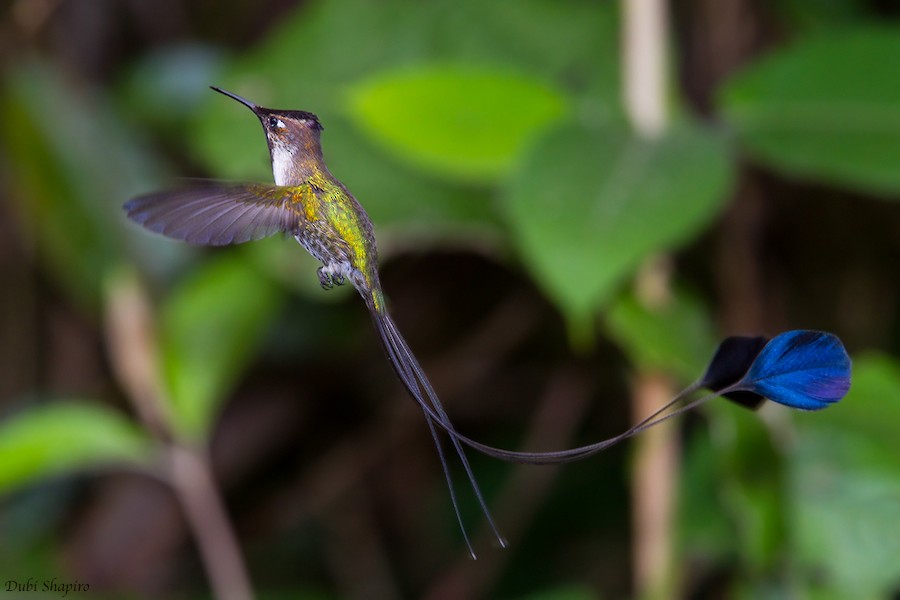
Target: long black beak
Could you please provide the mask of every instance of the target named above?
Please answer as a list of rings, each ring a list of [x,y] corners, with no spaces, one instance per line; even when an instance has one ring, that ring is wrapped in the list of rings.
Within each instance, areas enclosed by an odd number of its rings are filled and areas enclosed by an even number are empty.
[[[218,87],[214,86],[210,86],[213,90],[218,92],[231,98],[243,104],[255,112],[257,111],[258,106],[242,97]]]

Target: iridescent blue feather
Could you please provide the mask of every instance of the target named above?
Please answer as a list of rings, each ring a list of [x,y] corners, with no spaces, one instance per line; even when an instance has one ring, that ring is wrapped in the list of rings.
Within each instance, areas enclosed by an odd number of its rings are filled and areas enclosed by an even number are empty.
[[[839,338],[827,332],[796,330],[781,334],[769,341],[756,358],[745,376],[732,388],[756,393],[778,403],[801,410],[819,410],[843,398],[850,388],[851,374],[851,361]]]

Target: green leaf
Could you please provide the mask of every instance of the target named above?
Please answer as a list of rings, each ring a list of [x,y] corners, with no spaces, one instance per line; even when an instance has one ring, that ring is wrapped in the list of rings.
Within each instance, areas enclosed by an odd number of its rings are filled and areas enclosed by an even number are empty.
[[[238,253],[231,253],[203,266],[170,296],[162,309],[161,353],[164,376],[168,385],[175,424],[179,431],[192,438],[202,438],[210,428],[219,406],[253,356],[254,352],[277,312],[279,301],[277,288],[248,265]]]
[[[558,128],[535,145],[517,169],[504,196],[504,208],[518,248],[529,270],[572,322],[583,324],[624,278],[648,255],[683,244],[710,222],[726,197],[732,175],[725,140],[699,127],[681,126],[656,141],[640,139],[623,126],[611,125],[605,128],[589,130],[571,124]]]
[[[806,418],[799,432],[796,446],[790,454],[791,518],[795,556],[813,588],[835,597],[889,597],[900,584],[900,452],[896,431],[900,416],[900,362],[887,356],[867,355],[855,358],[853,384],[848,396],[838,405],[821,414],[823,418]]]
[[[721,109],[751,153],[760,160],[787,173],[865,190],[900,199],[900,86],[895,57],[900,56],[900,28],[870,27],[850,31],[821,34],[804,39],[751,66],[732,80],[724,89],[720,99]]]
[[[854,447],[860,441],[855,435],[824,435],[820,432],[808,432],[799,442],[793,455],[791,511],[790,519],[795,538],[795,554],[809,580],[809,585],[838,592],[837,597],[887,598],[900,584],[900,475],[900,469],[875,474],[865,463],[853,458],[853,449],[841,458],[840,446]]]
[[[23,411],[0,424],[0,492],[6,492],[39,479],[77,470],[93,468],[121,463],[132,464],[148,463],[152,456],[152,444],[148,437],[134,424],[117,413],[101,405],[76,402],[56,402]]]
[[[651,307],[642,302],[632,293],[621,294],[613,303],[605,315],[605,322],[608,333],[625,351],[632,362],[642,371],[663,371],[677,376],[684,381],[692,381],[700,376],[713,353],[715,345],[708,309],[695,295],[676,288],[662,306]]]
[[[433,172],[471,181],[493,181],[507,173],[524,146],[540,131],[566,114],[568,107],[563,94],[551,85],[509,69],[487,68],[474,64],[440,66],[433,65],[378,74],[352,88],[349,97],[349,111],[356,124],[386,149],[404,160]]]

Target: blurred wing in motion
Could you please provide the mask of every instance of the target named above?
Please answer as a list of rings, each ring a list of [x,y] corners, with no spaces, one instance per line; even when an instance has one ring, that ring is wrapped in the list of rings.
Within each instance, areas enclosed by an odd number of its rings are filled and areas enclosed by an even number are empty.
[[[197,186],[176,190],[153,193],[133,198],[124,205],[127,216],[134,221],[155,232],[196,245],[218,246],[243,243],[264,238],[279,232],[292,232],[298,229],[307,195],[314,193],[308,186],[284,187],[260,184],[234,184],[215,182],[205,182]]]

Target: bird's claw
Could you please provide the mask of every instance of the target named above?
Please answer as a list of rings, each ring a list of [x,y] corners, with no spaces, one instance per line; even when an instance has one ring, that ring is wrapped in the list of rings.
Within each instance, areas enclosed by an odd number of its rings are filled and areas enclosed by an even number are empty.
[[[340,286],[345,284],[345,277],[339,273],[332,273],[326,270],[325,267],[318,267],[317,273],[321,287],[326,290],[332,289],[335,285]]]
[[[318,277],[321,287],[325,290],[329,290],[333,288],[334,284],[332,277],[329,273],[324,270],[324,267],[318,267],[317,272]]]

